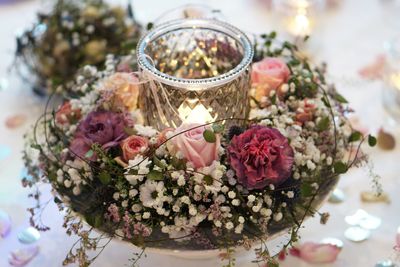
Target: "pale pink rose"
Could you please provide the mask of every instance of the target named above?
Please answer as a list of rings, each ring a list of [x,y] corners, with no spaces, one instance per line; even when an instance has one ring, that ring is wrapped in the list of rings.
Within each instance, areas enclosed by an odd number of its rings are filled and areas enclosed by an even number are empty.
[[[137,155],[142,153],[146,150],[148,149],[149,143],[148,139],[144,137],[133,135],[132,135],[122,141],[120,145],[123,153],[123,157],[125,161],[128,161],[132,159]]]
[[[138,78],[135,74],[131,73],[117,72],[109,77],[104,81],[102,85],[103,89],[109,91],[113,91],[114,101],[113,101],[115,106],[124,107],[131,111],[136,109],[138,100],[139,90],[139,84],[140,82]]]
[[[185,159],[186,159],[190,162],[192,162],[195,168],[199,168],[211,165],[213,161],[218,159],[218,151],[220,147],[220,136],[216,134],[216,142],[212,143],[207,142],[203,136],[203,132],[207,129],[203,126],[198,128],[201,124],[185,124],[185,123],[175,130],[174,135],[179,134],[171,140],[178,151],[182,153]]]
[[[299,246],[290,250],[290,254],[300,258],[307,262],[312,263],[331,263],[335,262],[337,258],[339,253],[341,252],[341,248],[331,244],[322,244],[311,242],[307,242]]]
[[[272,90],[278,90],[280,86],[284,83],[288,81],[290,75],[290,71],[287,65],[283,60],[279,58],[275,58],[267,57],[260,61],[253,64],[252,67],[251,80],[253,85],[256,89],[256,99],[259,100],[264,96],[268,96]],[[278,95],[280,96],[284,92],[278,91]]]

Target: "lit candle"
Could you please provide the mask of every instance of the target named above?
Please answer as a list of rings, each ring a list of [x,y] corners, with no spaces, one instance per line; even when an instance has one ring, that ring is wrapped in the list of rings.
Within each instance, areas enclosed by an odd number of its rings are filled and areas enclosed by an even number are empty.
[[[396,89],[400,91],[400,73],[393,73],[395,74],[391,74],[389,80],[391,85]]]
[[[138,64],[144,75],[149,80],[149,84],[144,84],[140,91],[141,107],[146,123],[159,129],[170,127],[178,127],[183,123],[208,123],[216,120],[236,118],[245,119],[249,107],[248,94],[250,87],[250,71],[249,66],[253,57],[253,47],[247,36],[237,28],[224,22],[212,20],[198,19],[184,19],[169,22],[153,29],[139,42],[137,54],[138,58]],[[223,123],[228,125],[232,123],[239,124],[244,120],[232,121],[227,119]]]
[[[292,35],[296,37],[303,37],[311,34],[314,22],[312,18],[311,13],[312,6],[310,0],[288,0],[285,6],[287,14],[287,18],[285,19],[288,32]]]

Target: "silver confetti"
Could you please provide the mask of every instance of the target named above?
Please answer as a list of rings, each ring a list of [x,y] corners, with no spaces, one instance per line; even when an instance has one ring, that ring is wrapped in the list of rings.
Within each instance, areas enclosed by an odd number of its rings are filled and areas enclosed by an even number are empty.
[[[328,200],[331,203],[341,203],[345,200],[345,196],[344,192],[340,189],[336,188],[332,193]]]
[[[395,263],[394,263],[390,260],[382,260],[384,261],[379,261],[381,262],[376,263],[375,267],[396,267]]]
[[[335,246],[339,248],[343,248],[344,243],[343,242],[342,240],[335,238],[330,237],[322,239],[320,243],[325,244],[330,244]]]
[[[370,236],[370,231],[357,226],[356,226],[348,228],[345,232],[344,235],[348,240],[355,242],[361,242],[367,240]]]
[[[361,209],[359,209],[352,215],[346,216],[345,219],[346,223],[353,226],[359,226],[365,229],[372,230],[377,229],[381,224],[381,220],[379,217],[373,216],[369,214],[365,211]]]
[[[32,227],[30,227],[20,232],[17,236],[19,241],[24,244],[32,244],[39,240],[40,238],[40,234],[38,230]]]

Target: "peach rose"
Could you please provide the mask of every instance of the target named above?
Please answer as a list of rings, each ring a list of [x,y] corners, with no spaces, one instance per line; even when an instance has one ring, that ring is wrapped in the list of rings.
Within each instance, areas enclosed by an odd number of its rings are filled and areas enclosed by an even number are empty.
[[[75,109],[73,110],[69,101],[68,101],[64,103],[56,113],[55,115],[55,119],[58,124],[62,125],[70,123],[73,120],[79,120],[81,117],[81,113],[79,109]]]
[[[286,63],[282,59],[278,58],[273,58],[267,57],[260,61],[253,64],[252,67],[251,80],[253,85],[256,89],[256,99],[259,100],[264,96],[268,96],[272,90],[278,90],[280,86],[284,83],[288,81],[290,75],[290,71]],[[284,92],[278,92],[278,95],[282,94]]]
[[[296,117],[295,116],[297,124],[302,125],[306,122],[311,121],[313,120],[314,116],[315,109],[315,105],[311,103],[308,102],[306,98],[304,101],[304,104],[301,112],[297,112]]]
[[[185,159],[193,163],[195,168],[199,168],[211,165],[213,161],[218,159],[218,151],[220,147],[220,137],[218,134],[216,137],[216,142],[212,143],[207,142],[203,136],[203,132],[207,129],[203,126],[198,128],[201,124],[194,124],[196,123],[188,124],[183,123],[180,127],[175,130],[174,134],[179,134],[171,140],[178,151],[182,153]]]
[[[145,138],[140,136],[132,135],[122,141],[120,145],[123,153],[123,157],[125,161],[128,161],[132,159],[137,155],[142,153],[147,149],[149,145],[149,141]]]
[[[130,73],[118,72],[111,76],[103,82],[103,88],[106,90],[110,90],[114,92],[114,105],[118,106],[122,106],[126,108],[130,111],[137,109],[137,104],[139,92],[139,79],[134,75]]]

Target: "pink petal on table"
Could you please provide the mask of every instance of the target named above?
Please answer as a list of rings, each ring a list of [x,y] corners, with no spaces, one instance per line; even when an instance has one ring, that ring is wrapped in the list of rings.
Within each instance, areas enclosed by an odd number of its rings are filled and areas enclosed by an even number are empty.
[[[396,235],[396,247],[395,245],[396,250],[400,251],[400,226]]]
[[[25,115],[21,114],[15,114],[17,115],[13,115],[7,118],[5,122],[6,127],[10,129],[14,129],[19,127],[23,125],[26,121],[27,119]]]
[[[13,251],[10,255],[9,262],[11,266],[20,267],[24,266],[28,263],[37,255],[39,251],[39,247],[37,246],[29,246],[31,247],[26,247]]]
[[[11,220],[10,216],[6,213],[2,211],[0,211],[0,235],[2,238],[6,237],[9,233],[11,229]]]
[[[331,263],[336,261],[337,257],[341,250],[340,248],[334,245],[330,244],[322,244],[310,242],[307,242],[297,247],[290,250],[290,254],[294,256],[298,257],[309,263]]]
[[[381,79],[383,76],[385,66],[386,62],[386,59],[384,55],[379,55],[375,58],[374,62],[364,67],[359,70],[359,75],[364,78],[366,79],[373,80]]]

